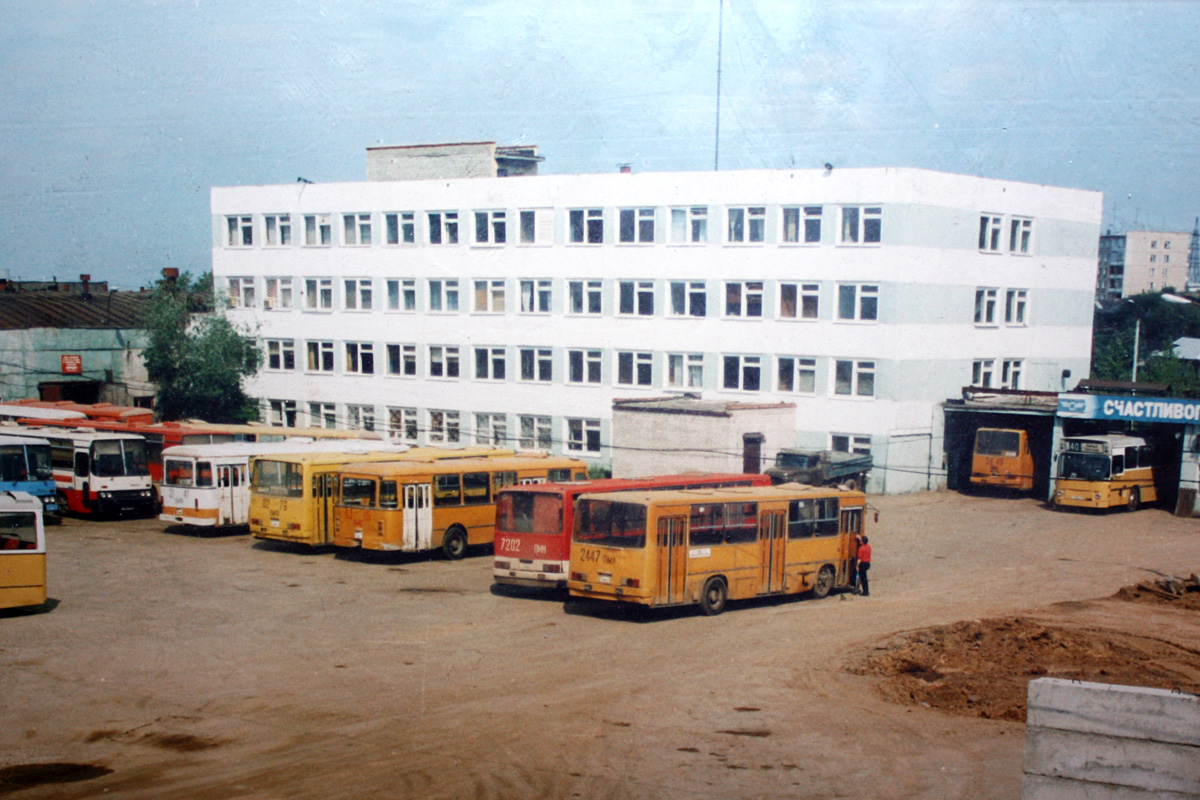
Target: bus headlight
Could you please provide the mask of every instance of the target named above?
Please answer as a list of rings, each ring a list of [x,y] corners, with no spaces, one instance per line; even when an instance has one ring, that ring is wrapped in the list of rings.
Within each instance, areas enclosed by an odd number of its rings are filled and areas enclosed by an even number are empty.
[[[1095,493],[1094,494],[1094,500],[1098,503],[1101,499],[1101,495],[1099,492]]]
[[[1058,489],[1055,493],[1056,498],[1057,497],[1062,497],[1064,493],[1062,489]]]
[[[98,498],[104,500],[111,499],[113,493],[109,492],[99,492],[97,495]]]
[[[139,492],[139,496],[144,498],[148,498],[152,496],[152,492],[148,490],[144,490]]]

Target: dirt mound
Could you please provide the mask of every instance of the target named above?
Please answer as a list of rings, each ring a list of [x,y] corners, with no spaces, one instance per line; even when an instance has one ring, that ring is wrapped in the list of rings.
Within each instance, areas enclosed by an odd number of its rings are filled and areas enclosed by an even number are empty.
[[[1194,574],[1187,578],[1167,578],[1152,582],[1144,582],[1136,585],[1124,587],[1113,596],[1119,599],[1136,602],[1144,602],[1162,606],[1167,606],[1190,611],[1200,611],[1200,580]]]
[[[1156,639],[1112,630],[1059,627],[1016,617],[963,622],[900,634],[847,668],[851,673],[882,677],[879,689],[885,697],[897,703],[926,705],[950,713],[992,719],[1023,721],[1026,716],[1027,682],[1040,676],[1169,689],[1200,694],[1200,653]]]

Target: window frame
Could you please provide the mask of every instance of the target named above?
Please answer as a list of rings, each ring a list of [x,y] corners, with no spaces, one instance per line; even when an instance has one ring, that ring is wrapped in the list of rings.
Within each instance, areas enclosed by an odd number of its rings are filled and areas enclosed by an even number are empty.
[[[623,317],[655,317],[655,282],[651,280],[630,279],[617,281],[617,315]],[[649,298],[649,311],[643,310],[647,297]]]
[[[656,232],[656,207],[623,207],[618,209],[618,244],[629,245],[634,244],[641,245],[654,244]],[[629,225],[627,238],[626,221]]]
[[[461,297],[459,280],[454,278],[428,278],[426,282],[427,290],[427,313],[436,314],[458,314],[461,310]],[[435,300],[439,307],[434,309]]]
[[[416,246],[416,224],[414,211],[395,211],[383,213],[384,224],[384,246],[393,247]]]
[[[336,366],[334,340],[305,340],[305,367],[304,372],[308,374],[332,374],[336,372]]]
[[[567,243],[573,245],[597,246],[604,244],[604,218],[603,207],[578,207],[568,209]]]
[[[838,300],[836,312],[836,322],[877,323],[879,318],[880,285],[875,283],[837,283]],[[851,303],[853,307],[852,316],[843,316],[846,293],[847,288],[853,291]]]
[[[709,244],[708,222],[710,218],[708,205],[686,205],[670,207],[671,222],[669,243],[673,245],[685,246],[686,245],[695,246]],[[682,234],[678,228],[682,224]]]
[[[721,387],[722,391],[731,391],[751,393],[764,391],[763,380],[763,356],[759,354],[745,354],[731,353],[721,355],[722,360]],[[731,374],[737,374],[736,385],[730,385]],[[751,375],[753,378],[754,388],[749,387]],[[731,373],[731,361],[735,367]]]
[[[370,247],[373,240],[373,215],[368,212],[344,212],[342,216],[342,246],[357,247]]]
[[[266,353],[263,363],[265,370],[275,372],[295,372],[297,367],[295,338],[273,338],[264,340],[264,349]],[[290,359],[291,366],[286,365]],[[276,362],[273,366],[272,361]]]
[[[724,243],[728,245],[758,245],[765,244],[766,236],[766,205],[761,205],[726,206],[726,222]]]
[[[722,317],[728,319],[761,319],[765,317],[765,281],[724,281],[724,301],[722,309]],[[732,311],[734,286],[736,287],[737,309]],[[757,298],[757,313],[750,313],[755,307],[753,298]]]
[[[578,386],[597,386],[603,384],[603,350],[598,348],[572,348],[567,350],[568,367],[567,372],[567,384]],[[579,378],[575,378],[577,367]]]
[[[374,342],[346,341],[344,345],[344,374],[351,375],[371,376],[375,374]]]
[[[594,418],[577,418],[569,417],[564,419],[567,430],[566,443],[568,452],[584,455],[600,455],[603,448],[601,440],[601,420]]]
[[[519,366],[518,375],[521,382],[548,384],[553,382],[553,349],[549,347],[519,347]]]
[[[877,395],[878,361],[874,359],[842,358],[840,359],[831,359],[834,373],[832,382],[833,396],[843,398],[858,400],[874,399]],[[840,389],[842,379],[839,374],[844,364],[850,365],[850,371],[848,391],[844,392]],[[863,377],[868,377],[869,391],[863,392]]]
[[[507,244],[508,217],[506,209],[488,209],[473,211],[474,230],[473,245],[499,247]],[[482,232],[484,238],[479,238]]]
[[[807,322],[813,322],[820,319],[820,283],[806,283],[802,281],[780,281],[778,287],[777,319]],[[790,287],[795,296],[795,314],[787,314],[784,303]],[[812,300],[812,314],[807,314],[808,300]]]
[[[839,237],[838,244],[844,246],[878,246],[882,244],[882,205],[857,204],[839,206]],[[853,223],[849,222],[853,215]]]
[[[427,373],[426,377],[432,380],[458,380],[462,377],[461,366],[461,348],[456,345],[429,344],[426,348],[427,358]]]
[[[573,316],[603,316],[603,279],[567,279],[567,314]],[[575,310],[576,288],[578,286],[578,295],[580,310]],[[596,311],[590,310],[594,299]]]
[[[527,278],[518,280],[519,308],[518,314],[551,314],[553,298],[553,280],[548,278]],[[528,300],[529,308],[525,308]]]
[[[817,396],[817,378],[818,359],[814,356],[783,355],[776,357],[776,391],[791,394],[806,396]],[[805,375],[812,388],[805,389],[801,386],[805,381]],[[787,380],[784,379],[785,369],[787,373]]]
[[[292,229],[290,213],[273,213],[263,215],[264,229],[263,247],[284,248],[292,246]]]
[[[681,319],[690,318],[698,319],[707,317],[707,281],[702,280],[669,281],[670,300],[667,312],[668,316]],[[677,301],[682,303],[683,311],[677,311]]]

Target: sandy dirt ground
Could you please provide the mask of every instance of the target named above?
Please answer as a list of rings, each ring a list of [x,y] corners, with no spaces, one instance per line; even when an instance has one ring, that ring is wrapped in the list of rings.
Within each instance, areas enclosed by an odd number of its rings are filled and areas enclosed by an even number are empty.
[[[1019,798],[1024,728],[1020,720],[980,716],[971,687],[953,689],[962,707],[948,711],[898,686],[881,660],[915,644],[929,627],[958,625],[921,667],[897,670],[926,686],[972,667],[944,660],[1016,619],[1028,643],[1045,630],[1059,649],[1081,650],[1071,631],[1152,639],[1200,654],[1200,612],[1111,598],[1122,587],[1161,576],[1200,572],[1200,523],[1150,508],[1133,514],[1059,513],[1031,499],[969,497],[943,492],[871,499],[881,518],[869,526],[875,553],[871,596],[736,603],[713,619],[692,610],[629,615],[555,598],[492,593],[490,553],[455,562],[406,558],[364,558],[254,544],[245,536],[198,537],[165,532],[158,521],[68,522],[49,531],[50,609],[42,613],[0,613],[0,666],[6,687],[0,707],[0,767],[11,768],[0,792],[16,798],[654,798]],[[56,776],[89,779],[39,785],[27,765],[63,764]]]

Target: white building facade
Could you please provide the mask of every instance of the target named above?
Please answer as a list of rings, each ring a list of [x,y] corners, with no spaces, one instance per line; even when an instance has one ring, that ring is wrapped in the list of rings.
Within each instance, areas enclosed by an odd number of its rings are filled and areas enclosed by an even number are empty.
[[[211,191],[214,284],[229,293],[228,317],[257,331],[266,361],[247,391],[263,399],[263,418],[274,424],[371,427],[404,442],[497,442],[521,449],[547,449],[610,464],[612,400],[686,391],[714,401],[796,404],[794,446],[871,451],[876,465],[869,490],[895,492],[927,487],[942,471],[940,402],[969,385],[1052,390],[1088,374],[1102,196],[1098,193],[919,170],[883,168],[541,176],[223,187]]]

